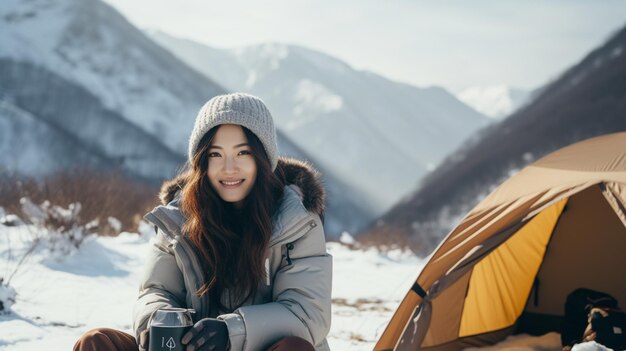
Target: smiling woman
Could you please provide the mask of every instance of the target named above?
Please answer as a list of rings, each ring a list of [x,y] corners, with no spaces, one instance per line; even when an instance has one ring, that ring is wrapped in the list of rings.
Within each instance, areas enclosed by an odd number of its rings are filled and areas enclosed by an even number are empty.
[[[224,201],[232,203],[239,208],[243,205],[243,201],[247,196],[251,190],[256,178],[257,169],[251,148],[243,128],[238,125],[226,124],[218,127],[212,142],[209,145],[208,155],[209,159],[208,163],[208,176],[214,189]],[[251,133],[247,129],[246,133]]]
[[[317,172],[305,163],[278,157],[275,129],[270,111],[258,97],[237,93],[214,97],[205,104],[198,114],[189,142],[189,167],[175,180],[164,185],[164,205],[157,207],[144,217],[155,226],[157,232],[149,255],[134,312],[135,337],[114,329],[98,328],[85,333],[75,345],[75,350],[147,350],[164,328],[149,324],[157,310],[186,308],[196,310],[192,325],[165,340],[171,350],[221,350],[244,351],[328,350],[326,337],[330,328],[331,307],[332,258],[326,251],[322,221],[325,195]]]

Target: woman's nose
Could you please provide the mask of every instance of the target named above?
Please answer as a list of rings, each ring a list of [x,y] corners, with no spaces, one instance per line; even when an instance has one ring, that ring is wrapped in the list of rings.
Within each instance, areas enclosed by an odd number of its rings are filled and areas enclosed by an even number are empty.
[[[225,161],[224,170],[227,172],[233,172],[237,169],[237,165],[235,159],[231,157],[226,157]]]

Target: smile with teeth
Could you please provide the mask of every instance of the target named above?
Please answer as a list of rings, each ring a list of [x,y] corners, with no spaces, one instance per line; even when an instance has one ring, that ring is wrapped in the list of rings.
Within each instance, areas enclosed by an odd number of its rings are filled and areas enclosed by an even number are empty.
[[[226,186],[236,186],[242,183],[243,181],[243,179],[239,179],[241,180],[233,181],[227,181],[223,180],[219,182]]]

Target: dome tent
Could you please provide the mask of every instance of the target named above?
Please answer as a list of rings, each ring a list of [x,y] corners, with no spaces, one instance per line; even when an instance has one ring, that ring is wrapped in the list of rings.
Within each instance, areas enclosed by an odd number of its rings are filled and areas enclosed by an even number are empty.
[[[399,306],[374,350],[460,350],[467,347],[493,344],[515,333],[539,334],[560,329],[566,296],[577,288],[583,287],[609,293],[626,304],[626,178],[626,133],[615,133],[582,141],[554,152],[531,164],[506,181],[470,211],[455,229],[439,244]]]

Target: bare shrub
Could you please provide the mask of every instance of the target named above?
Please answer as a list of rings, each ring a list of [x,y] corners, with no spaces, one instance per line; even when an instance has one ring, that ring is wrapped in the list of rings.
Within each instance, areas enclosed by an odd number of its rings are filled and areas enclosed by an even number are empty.
[[[0,206],[0,232],[4,232],[4,229],[9,227],[4,224],[11,222],[11,226],[22,226],[16,230],[29,234],[29,239],[19,238],[24,246],[14,251],[11,244],[11,233],[1,238],[7,242],[3,246],[6,250],[8,268],[0,278],[0,314],[10,312],[11,305],[15,304],[17,294],[15,290],[10,284],[12,278],[25,269],[27,260],[39,249],[46,250],[46,258],[59,259],[76,251],[87,237],[95,233],[97,229],[97,219],[82,225],[80,218],[81,204],[77,202],[69,204],[67,208],[52,205],[46,200],[40,204],[36,204],[26,197],[22,197],[20,201],[24,222],[20,218],[20,224],[13,225],[17,221],[6,221],[8,216],[4,209]]]
[[[377,228],[370,231],[357,237],[356,242],[360,244],[360,247],[364,249],[374,247],[380,251],[384,252],[395,249],[401,249],[410,251],[415,255],[422,247],[420,243],[413,242],[408,235],[405,235],[402,229],[386,227],[380,227],[382,228]]]
[[[19,213],[21,209],[20,198],[28,197],[35,203],[42,203],[47,200],[51,204],[65,208],[76,202],[81,204],[81,220],[78,224],[83,225],[92,220],[97,218],[99,225],[98,233],[104,235],[115,235],[122,231],[136,231],[142,215],[158,204],[157,196],[159,184],[151,183],[129,177],[118,171],[105,171],[89,169],[74,169],[60,172],[38,181],[33,178],[8,174],[0,174],[0,205],[9,213]]]
[[[69,204],[68,209],[58,206],[52,206],[49,201],[45,201],[39,205],[34,204],[29,198],[23,197],[20,201],[23,213],[30,223],[36,226],[35,227],[33,238],[35,242],[42,240],[47,241],[46,247],[52,252],[59,252],[62,254],[69,254],[73,249],[77,249],[88,235],[96,233],[98,229],[98,220],[93,220],[85,224],[81,223],[80,214],[82,206],[78,202]]]

